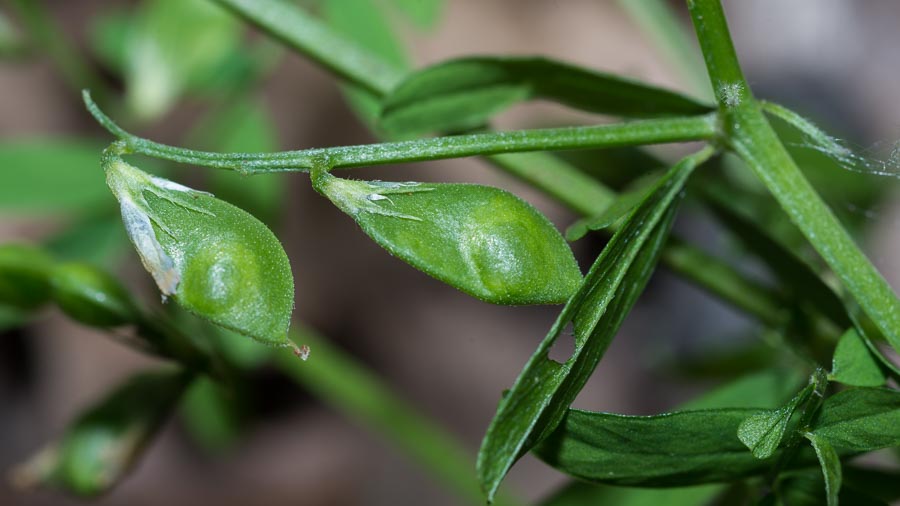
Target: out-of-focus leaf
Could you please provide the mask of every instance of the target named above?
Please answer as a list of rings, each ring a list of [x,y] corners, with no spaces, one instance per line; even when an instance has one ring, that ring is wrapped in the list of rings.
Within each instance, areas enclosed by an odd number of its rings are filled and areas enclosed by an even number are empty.
[[[815,308],[842,328],[850,327],[851,323],[842,300],[803,259],[797,256],[791,246],[782,242],[780,237],[771,235],[768,229],[760,227],[758,217],[752,216],[742,211],[735,203],[742,201],[738,191],[725,185],[715,183],[707,186],[703,196],[719,221],[729,229],[748,251],[763,261],[778,278],[782,287],[796,298],[807,301]]]
[[[387,132],[406,136],[437,131],[459,131],[481,126],[496,114],[519,102],[538,98],[550,100],[591,112],[629,117],[645,117],[707,113],[710,108],[682,95],[610,74],[603,73],[544,58],[534,57],[471,57],[444,62],[418,71],[409,76],[384,98],[379,124]]]
[[[313,187],[355,220],[371,238],[394,255],[420,270],[472,296],[495,304],[557,304],[565,302],[579,286],[582,276],[571,250],[557,230],[545,217],[526,202],[508,192],[495,188],[471,184],[370,182],[340,179],[328,173],[313,171]]]
[[[482,443],[477,464],[477,474],[490,501],[501,481],[515,461],[554,429],[596,366],[649,279],[660,253],[675,214],[677,197],[694,168],[708,157],[710,152],[706,150],[677,163],[657,184],[654,190],[629,217],[607,245],[590,270],[580,288],[568,302],[548,334],[534,353],[510,391],[503,399]],[[570,322],[574,326],[575,352],[564,364],[549,358],[549,349]]]
[[[815,437],[824,438],[837,449],[863,452],[884,448],[900,446],[900,391],[883,388],[854,388],[840,392],[826,400],[810,431]]]
[[[131,296],[116,278],[95,266],[81,262],[67,262],[55,267],[50,278],[54,302],[71,318],[87,325],[104,328],[140,322],[142,316]]]
[[[790,399],[797,390],[803,378],[795,371],[775,369],[770,369],[741,377],[680,406],[680,409],[689,410],[728,408],[752,408],[771,409],[779,406]]]
[[[765,460],[775,454],[784,437],[789,423],[797,409],[812,395],[815,385],[811,383],[785,405],[776,409],[764,411],[752,415],[742,422],[738,429],[737,436],[750,450],[754,457]]]
[[[838,496],[841,489],[842,475],[842,471],[840,459],[837,453],[827,439],[808,432],[805,436],[809,439],[814,449],[821,466],[824,477],[827,501],[827,506],[838,506]]]
[[[184,91],[195,85],[208,81],[239,47],[241,35],[238,22],[222,8],[204,0],[146,0],[139,11],[127,42],[127,65],[125,69],[127,101],[138,117],[151,120],[165,113]]]
[[[432,29],[438,22],[444,6],[444,0],[392,0],[392,4],[419,27],[426,30]]]
[[[7,58],[21,56],[26,50],[26,45],[21,35],[9,21],[5,14],[0,11],[0,58]],[[406,2],[402,0],[396,0],[400,3],[406,3],[415,4],[415,1]]]
[[[148,442],[153,438],[169,415],[192,378],[189,374],[176,370],[164,372],[144,373],[133,377],[80,416],[67,430],[59,441],[45,448],[16,470],[13,480],[21,486],[49,485],[81,497],[94,497],[107,491],[119,482],[136,464]]]
[[[46,244],[47,249],[57,258],[63,261],[84,261],[99,266],[114,265],[116,260],[126,251],[128,244],[127,237],[122,227],[120,215],[112,208],[108,211],[89,216],[76,222],[48,240]]]
[[[128,64],[128,46],[135,20],[132,14],[122,9],[110,7],[96,14],[90,21],[89,40],[92,50],[101,62],[115,72],[123,73]]]
[[[10,306],[4,304],[0,304],[0,332],[9,329],[17,327],[27,321],[28,313],[21,309]]]
[[[80,212],[105,207],[111,207],[114,203],[105,188],[103,172],[99,167],[99,156],[101,146],[91,141],[52,139],[27,139],[11,140],[7,139],[0,144],[0,211],[30,213]]]
[[[324,0],[322,7],[324,20],[337,32],[363,47],[383,61],[400,69],[406,69],[409,65],[408,57],[402,43],[396,35],[381,9],[371,0]],[[351,105],[359,117],[368,124],[374,124],[380,108],[379,98],[363,88],[345,84],[344,92]]]
[[[831,379],[838,382],[853,386],[870,387],[882,386],[886,380],[886,375],[856,330],[851,328],[841,338],[835,350],[832,365]]]
[[[11,306],[23,310],[33,310],[49,301],[51,292],[50,283],[50,277],[54,267],[54,260],[40,248],[29,244],[9,243],[0,245],[0,304]]]
[[[187,391],[184,399],[180,405],[180,414],[181,418],[194,440],[209,452],[218,453],[226,450],[234,444],[240,436],[241,430],[241,423],[240,414],[235,405],[235,400],[233,394],[211,380],[204,378],[198,378]]]

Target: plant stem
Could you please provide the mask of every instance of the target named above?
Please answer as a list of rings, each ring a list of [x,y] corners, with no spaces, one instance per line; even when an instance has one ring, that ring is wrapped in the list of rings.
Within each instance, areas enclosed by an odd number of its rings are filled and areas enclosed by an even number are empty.
[[[199,151],[161,144],[135,136],[123,130],[101,111],[85,91],[85,101],[89,110],[101,124],[124,142],[128,152],[186,163],[235,170],[246,174],[281,171],[307,171],[313,168],[345,168],[518,152],[566,150],[704,140],[710,140],[717,135],[715,114],[690,117],[655,119],[605,125],[491,132],[376,144],[322,148],[272,153],[222,153]]]
[[[460,498],[471,504],[484,504],[483,498],[473,472],[473,458],[464,450],[465,446],[445,431],[417,413],[414,408],[398,397],[372,372],[307,328],[295,327],[290,337],[296,342],[308,344],[311,349],[311,358],[305,363],[286,353],[276,353],[277,364],[283,372],[349,417],[383,434],[458,494]],[[509,505],[514,503],[508,498],[502,498],[498,503]]]
[[[688,4],[720,107],[724,130],[730,146],[760,178],[791,219],[830,267],[895,350],[900,351],[900,302],[892,289],[860,250],[835,216],[802,174],[767,121],[758,103],[753,99],[739,66],[719,0],[688,0]]]

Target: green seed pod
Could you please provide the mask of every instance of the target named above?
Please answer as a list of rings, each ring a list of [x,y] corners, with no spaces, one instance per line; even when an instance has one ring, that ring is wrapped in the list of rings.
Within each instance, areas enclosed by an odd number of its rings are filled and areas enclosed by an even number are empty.
[[[296,348],[287,336],[293,304],[293,280],[287,255],[272,232],[250,214],[212,196],[145,173],[126,163],[107,149],[103,162],[108,184],[119,201],[126,230],[138,253],[165,298],[171,296],[187,310],[216,324],[270,345]]]
[[[500,304],[549,304],[565,302],[577,288],[582,277],[571,250],[555,227],[529,204],[508,192],[496,188],[467,184],[441,184],[370,182],[339,179],[324,171],[315,171],[312,176],[315,189],[352,217],[369,236],[392,254],[430,275],[484,301]]]
[[[6,244],[0,246],[0,304],[5,304],[20,309],[28,310],[35,309],[48,301],[50,296],[49,274],[53,268],[54,261],[46,252],[34,246],[23,244]]]
[[[82,497],[93,497],[105,492],[120,481],[141,457],[143,450],[169,416],[191,380],[191,375],[180,371],[140,373],[114,391],[97,405],[85,412],[71,425],[59,441],[50,445],[14,471],[13,480],[20,488],[29,488],[40,485],[56,487]]]
[[[109,327],[138,322],[140,314],[130,295],[118,281],[107,273],[91,265],[82,263],[65,263],[54,269],[51,279],[53,298],[64,312],[73,319],[88,325],[98,327]]]

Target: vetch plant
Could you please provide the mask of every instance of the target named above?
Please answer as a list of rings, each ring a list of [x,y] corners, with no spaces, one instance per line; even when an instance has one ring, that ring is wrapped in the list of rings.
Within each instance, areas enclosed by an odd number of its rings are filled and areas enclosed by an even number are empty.
[[[212,195],[142,171],[124,160],[127,155],[234,171],[257,179],[288,172],[308,172],[312,187],[352,219],[375,243],[413,267],[473,297],[496,305],[562,304],[559,315],[509,390],[504,392],[475,459],[468,458],[387,391],[363,369],[307,332],[312,352],[308,363],[272,358],[285,372],[383,431],[470,502],[511,501],[497,492],[516,460],[529,453],[577,480],[543,503],[547,506],[632,501],[629,504],[656,504],[667,487],[666,504],[886,504],[900,497],[896,457],[888,470],[873,470],[852,462],[855,456],[900,446],[900,369],[885,351],[888,346],[900,354],[900,301],[800,169],[768,118],[789,124],[808,146],[846,169],[889,174],[891,165],[861,156],[789,108],[756,99],[741,70],[719,0],[687,0],[715,102],[710,103],[621,77],[542,58],[470,56],[409,72],[291,4],[277,0],[216,0],[234,14],[341,78],[358,113],[380,134],[394,141],[281,152],[202,151],[150,141],[122,128],[98,107],[87,90],[82,97],[97,122],[116,138],[102,153],[101,165],[119,206],[125,231],[164,300],[216,326],[274,347],[289,347],[305,359],[311,351],[289,330],[295,289],[290,261],[275,235],[251,214]],[[130,345],[180,363],[180,369],[140,375],[77,420],[59,443],[39,453],[15,474],[19,484],[49,484],[85,496],[101,494],[121,479],[190,383],[240,381],[241,352],[218,350],[186,336],[177,321],[154,317],[109,275],[81,264],[60,263],[42,249],[15,244],[0,248],[0,301],[26,314],[52,301],[77,321],[103,329],[132,324],[138,330]],[[578,410],[571,408],[660,263],[761,322],[775,346],[765,357],[770,364],[690,402],[678,410],[648,417]],[[342,169],[480,155],[583,215],[565,236],[572,242],[594,232],[610,237],[586,274],[581,273],[568,243],[541,212],[508,191],[474,184],[358,180],[336,174]],[[626,148],[694,141],[703,144],[668,168],[647,178],[633,174],[620,194],[564,159],[545,152]],[[696,199],[762,264],[775,282],[750,277],[672,234],[672,227],[684,199]],[[491,132],[490,119],[507,108],[537,98],[625,121],[586,126]],[[574,335],[574,350],[564,361],[549,357],[552,346],[570,326]],[[769,195],[732,176],[733,170],[754,174]],[[771,215],[787,216],[789,228],[766,227]],[[660,2],[639,7],[658,16],[667,15]],[[805,239],[817,256],[804,254],[793,245]]]

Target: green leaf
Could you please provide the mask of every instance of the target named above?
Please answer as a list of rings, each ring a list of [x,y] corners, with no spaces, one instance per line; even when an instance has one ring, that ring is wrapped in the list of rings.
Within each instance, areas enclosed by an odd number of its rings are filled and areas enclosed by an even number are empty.
[[[900,391],[881,388],[854,388],[840,392],[826,400],[810,431],[815,437],[823,438],[839,449],[864,452],[884,448],[900,446]]]
[[[132,13],[124,10],[111,7],[99,12],[90,19],[90,24],[88,33],[90,46],[93,52],[100,61],[110,69],[121,74],[128,65],[129,51],[129,42],[135,22],[135,17]]]
[[[694,168],[711,154],[708,149],[680,161],[657,184],[653,192],[629,217],[607,245],[592,267],[578,291],[573,295],[507,395],[503,399],[482,443],[477,464],[478,475],[489,500],[493,497],[502,479],[516,460],[553,430],[596,366],[650,277],[675,215],[677,197]],[[549,358],[548,351],[569,323],[574,324],[575,352],[565,363],[559,363]]]
[[[325,0],[322,5],[323,15],[329,26],[352,42],[357,43],[382,61],[399,69],[408,69],[409,63],[405,49],[386,18],[381,8],[372,0]],[[380,109],[379,97],[364,88],[350,84],[343,86],[344,93],[353,109],[361,119],[370,125],[374,124]]]
[[[241,45],[241,35],[237,21],[221,8],[203,0],[145,0],[138,14],[136,26],[132,28],[128,42],[128,54],[125,78],[126,82],[126,99],[136,114],[145,119],[152,119],[164,114],[187,89],[209,79]]]
[[[54,301],[68,316],[84,324],[97,327],[110,327],[139,322],[141,315],[131,296],[117,280],[106,272],[88,264],[77,262],[60,264],[54,269],[50,279]]]
[[[288,259],[278,240],[268,228],[246,212],[212,196],[145,173],[125,163],[113,152],[106,150],[103,163],[109,185],[120,204],[125,228],[145,267],[152,275],[164,298],[171,295],[185,309],[216,324],[273,346],[295,347],[287,336],[293,304],[293,280]]]
[[[17,484],[27,487],[39,485],[53,486],[82,497],[95,497],[107,491],[121,480],[134,466],[141,456],[149,441],[153,438],[173,409],[175,404],[191,380],[191,375],[177,370],[164,372],[142,373],[133,377],[80,416],[67,430],[59,441],[45,448],[16,470],[13,477]]]
[[[541,506],[572,506],[588,504],[614,504],[618,506],[654,506],[662,504],[669,506],[694,506],[700,504],[709,504],[711,499],[721,493],[724,488],[720,485],[709,485],[673,488],[663,490],[616,487],[573,481],[542,502]],[[770,369],[739,378],[704,394],[698,398],[680,406],[680,410],[707,410],[725,408],[769,408],[779,405],[789,399],[796,390],[801,376],[790,371],[784,371],[777,369]]]
[[[110,202],[104,188],[102,174],[96,170],[100,145],[93,142],[79,140],[39,139],[34,138],[0,142],[0,198],[0,210],[7,212],[43,213],[78,212],[108,206]]]
[[[651,187],[649,179],[641,179],[633,184],[632,188],[624,191],[600,214],[594,217],[582,219],[569,227],[566,231],[566,240],[571,241],[576,241],[582,238],[590,231],[602,230],[611,226],[622,219],[634,209],[646,196]]]
[[[835,350],[832,365],[831,379],[851,386],[872,387],[882,386],[886,382],[886,377],[878,362],[872,355],[865,343],[855,329],[851,328],[841,338]]]
[[[411,74],[384,98],[380,126],[390,133],[409,135],[438,131],[461,131],[481,126],[493,116],[515,104],[530,99],[547,99],[590,112],[629,117],[646,117],[699,114],[708,112],[711,108],[679,94],[610,74],[598,72],[543,58],[529,57],[502,58],[496,57],[478,57],[452,60],[429,67]]]
[[[296,5],[282,0],[215,0],[218,4],[223,5],[273,37],[300,52],[351,84],[358,86],[374,94],[383,94],[393,86],[402,75],[400,71],[380,59],[372,57],[372,53],[363,46],[347,39]]]
[[[548,220],[526,202],[503,190],[479,185],[371,182],[339,179],[323,171],[315,171],[312,176],[314,188],[353,218],[370,237],[392,254],[430,275],[484,301],[501,304],[549,304],[566,302],[581,281],[581,274],[570,249],[558,232]]]
[[[842,475],[842,471],[840,459],[837,453],[827,439],[807,432],[804,436],[811,442],[821,466],[823,475],[825,480],[825,484],[828,506],[838,506],[838,495],[841,489]]]
[[[750,449],[753,456],[759,459],[767,459],[775,453],[781,444],[787,430],[788,424],[795,412],[813,393],[814,385],[810,383],[783,407],[777,409],[760,412],[749,417],[740,424],[737,434],[741,442]]]
[[[49,279],[54,266],[54,261],[47,253],[40,248],[27,244],[10,243],[0,245],[0,304],[11,306],[18,309],[27,310],[34,310],[50,300],[50,286]]]
[[[534,449],[534,453],[550,466],[582,480],[617,485],[651,487],[684,486],[732,480],[764,472],[770,468],[775,459],[757,459],[748,452],[736,435],[739,425],[758,410],[743,408],[685,411],[652,416],[629,416],[605,413],[597,413],[571,409],[554,433]]]

